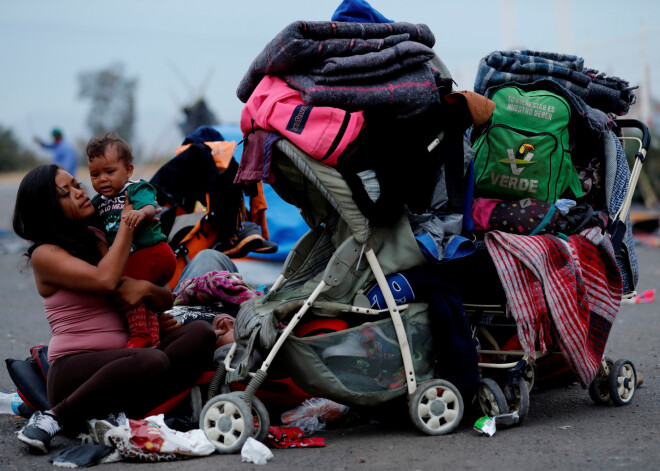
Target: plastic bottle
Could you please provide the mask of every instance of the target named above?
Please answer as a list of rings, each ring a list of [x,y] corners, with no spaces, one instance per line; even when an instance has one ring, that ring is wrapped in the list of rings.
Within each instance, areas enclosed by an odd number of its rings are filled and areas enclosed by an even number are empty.
[[[0,395],[0,414],[10,414],[19,415],[19,407],[23,402],[18,393],[14,393],[2,392]]]

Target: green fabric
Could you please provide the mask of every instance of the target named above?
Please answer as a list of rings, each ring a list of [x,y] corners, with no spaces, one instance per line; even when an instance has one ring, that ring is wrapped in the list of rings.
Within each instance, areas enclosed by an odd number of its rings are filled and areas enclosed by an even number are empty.
[[[96,209],[101,221],[100,229],[105,233],[108,245],[112,245],[118,231],[125,200],[124,191],[112,198],[105,198],[98,194],[92,198],[92,203]],[[152,246],[167,239],[161,230],[161,224],[159,220],[154,220],[147,224],[140,226],[133,236],[133,246],[135,250]],[[140,209],[148,205],[156,205],[156,189],[144,179],[129,185],[127,189],[129,200],[133,205],[134,209]]]
[[[515,199],[528,197],[550,202],[555,202],[569,188],[576,197],[582,197],[583,193],[577,172],[571,160],[569,149],[569,135],[568,126],[571,115],[570,106],[564,98],[551,92],[542,90],[526,91],[514,86],[506,86],[498,89],[491,97],[496,106],[488,128],[474,143],[475,191],[478,196],[508,199]]]

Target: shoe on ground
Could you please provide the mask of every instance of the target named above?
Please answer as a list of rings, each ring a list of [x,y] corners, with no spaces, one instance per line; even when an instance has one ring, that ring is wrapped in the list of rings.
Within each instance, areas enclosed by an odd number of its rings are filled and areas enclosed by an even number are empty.
[[[30,418],[26,425],[18,433],[18,439],[23,442],[45,454],[47,453],[52,437],[56,435],[61,429],[59,424],[53,415],[36,411]]]
[[[260,253],[273,253],[277,251],[278,247],[277,243],[264,239],[261,234],[259,227],[256,223],[250,222],[246,222],[239,229],[227,242],[220,242],[214,245],[214,249],[222,252],[231,258],[240,258],[246,256],[249,252]]]
[[[644,383],[644,376],[639,372],[640,371],[636,372],[636,386],[639,387]]]

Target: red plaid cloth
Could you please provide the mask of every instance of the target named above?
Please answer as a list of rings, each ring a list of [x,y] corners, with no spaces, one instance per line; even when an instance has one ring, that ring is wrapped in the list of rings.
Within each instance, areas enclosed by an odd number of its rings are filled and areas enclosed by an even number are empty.
[[[556,329],[561,350],[569,365],[583,387],[587,387],[596,376],[610,330],[620,305],[622,293],[622,280],[609,237],[602,234],[601,228],[595,227],[583,231],[578,235],[570,236],[567,242],[553,235],[531,236],[517,235],[494,231],[487,233],[485,239],[486,245],[493,260],[507,297],[507,308],[516,320],[519,340],[523,349],[533,361],[537,339],[541,352],[546,352],[551,333],[551,319]]]

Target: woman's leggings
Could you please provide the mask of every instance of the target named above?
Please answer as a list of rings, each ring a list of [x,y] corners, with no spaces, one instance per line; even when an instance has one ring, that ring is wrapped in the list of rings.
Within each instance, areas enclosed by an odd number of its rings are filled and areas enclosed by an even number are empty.
[[[216,338],[211,325],[204,321],[194,321],[168,334],[156,348],[120,349],[74,354],[57,359],[49,369],[47,385],[49,401],[55,414],[63,425],[80,426],[85,420],[106,418],[110,413],[125,412],[129,418],[142,418],[148,412],[169,398],[189,387],[203,372],[212,369],[212,361]]]

